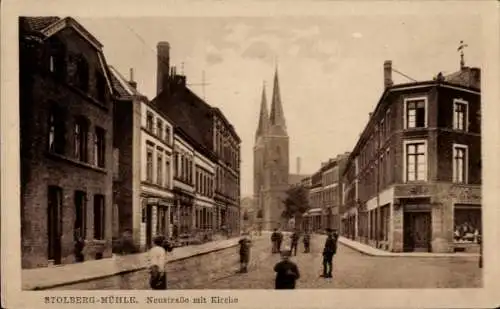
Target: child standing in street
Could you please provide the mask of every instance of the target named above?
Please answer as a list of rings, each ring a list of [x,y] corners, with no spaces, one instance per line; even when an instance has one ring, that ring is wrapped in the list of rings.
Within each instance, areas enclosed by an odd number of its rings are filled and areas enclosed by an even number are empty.
[[[300,274],[297,265],[290,260],[291,250],[287,249],[281,252],[282,261],[279,262],[275,265],[274,270],[276,273],[275,285],[275,289],[295,289],[296,281],[300,278]]]

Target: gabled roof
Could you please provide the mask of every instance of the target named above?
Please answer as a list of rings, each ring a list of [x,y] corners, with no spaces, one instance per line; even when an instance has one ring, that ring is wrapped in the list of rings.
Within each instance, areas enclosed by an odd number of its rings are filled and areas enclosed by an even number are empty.
[[[33,31],[40,31],[46,28],[50,25],[55,23],[62,19],[61,18],[56,16],[46,16],[41,17],[22,17],[25,22],[24,26],[26,30]]]
[[[131,100],[134,96],[138,96],[147,99],[146,96],[137,91],[134,87],[132,87],[123,75],[115,68],[111,65],[107,65],[111,73],[111,83],[118,96],[119,99],[127,100]]]

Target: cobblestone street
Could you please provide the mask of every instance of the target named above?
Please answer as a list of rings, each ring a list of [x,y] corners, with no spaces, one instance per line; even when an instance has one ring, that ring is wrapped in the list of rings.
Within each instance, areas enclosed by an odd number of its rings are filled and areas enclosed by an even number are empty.
[[[326,279],[318,277],[322,271],[322,258],[321,254],[324,236],[314,236],[311,253],[307,254],[302,253],[303,247],[300,243],[297,255],[291,259],[297,263],[302,277],[298,280],[297,288],[307,289],[338,288],[468,288],[481,287],[481,270],[478,266],[477,258],[471,257],[375,257],[364,255],[354,250],[340,244],[334,260],[334,279]],[[207,289],[274,289],[274,264],[281,258],[277,255],[270,255],[268,259],[260,263],[258,267],[252,269],[246,274],[239,274],[214,281],[203,287]]]

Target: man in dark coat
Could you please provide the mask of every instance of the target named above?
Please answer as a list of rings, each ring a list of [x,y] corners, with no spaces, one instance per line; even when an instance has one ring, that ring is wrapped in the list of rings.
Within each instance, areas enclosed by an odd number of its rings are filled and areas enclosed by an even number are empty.
[[[298,255],[297,254],[297,250],[299,238],[299,235],[297,230],[295,230],[291,236],[291,251],[292,251],[294,256]]]
[[[290,254],[290,250],[284,250],[281,255],[283,259],[275,265],[274,270],[276,273],[275,285],[275,289],[295,289],[296,282],[300,277],[299,269],[296,264],[289,260]]]
[[[331,229],[327,229],[327,233],[328,235],[325,244],[323,252],[323,272],[322,277],[327,278],[332,278],[333,257],[336,253],[337,247],[337,241],[332,230]]]
[[[308,232],[307,231],[304,235],[303,239],[304,247],[304,253],[309,253],[310,251],[310,233]]]
[[[277,244],[277,253],[280,253],[281,251],[281,246],[283,239],[283,235],[281,231],[276,232],[278,233]]]
[[[274,230],[271,236],[272,248],[272,253],[278,253],[278,243],[279,235],[276,228]]]
[[[240,258],[240,273],[244,273],[248,272],[248,266],[250,255],[251,240],[245,235],[239,242],[240,246],[240,252],[239,250]]]

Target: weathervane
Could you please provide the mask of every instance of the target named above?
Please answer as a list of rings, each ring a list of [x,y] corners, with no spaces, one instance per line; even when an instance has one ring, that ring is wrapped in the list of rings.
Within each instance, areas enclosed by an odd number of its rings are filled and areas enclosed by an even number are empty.
[[[460,44],[457,50],[458,51],[460,51],[461,60],[460,62],[460,66],[462,70],[465,66],[464,55],[464,48],[468,47],[468,45],[464,43],[463,39],[462,41],[461,39]]]

